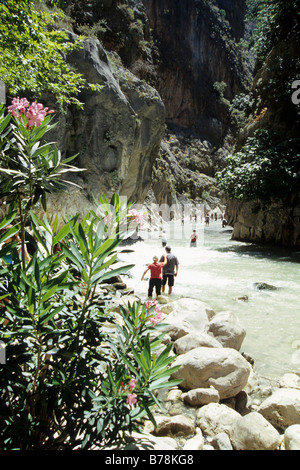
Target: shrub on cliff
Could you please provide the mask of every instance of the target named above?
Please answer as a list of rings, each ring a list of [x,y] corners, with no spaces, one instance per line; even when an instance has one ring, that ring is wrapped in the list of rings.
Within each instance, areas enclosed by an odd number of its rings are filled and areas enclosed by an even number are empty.
[[[216,174],[219,187],[224,190],[231,199],[259,200],[265,203],[275,200],[287,200],[299,186],[299,177],[300,173],[299,158],[299,140],[293,139],[283,140],[281,136],[277,136],[266,130],[259,130],[252,136],[248,138],[246,143],[240,151],[230,155],[226,159],[226,168]]]

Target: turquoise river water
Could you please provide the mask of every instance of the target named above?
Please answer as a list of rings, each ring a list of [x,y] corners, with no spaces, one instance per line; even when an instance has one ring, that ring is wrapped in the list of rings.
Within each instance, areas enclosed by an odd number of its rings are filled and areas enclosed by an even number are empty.
[[[231,240],[231,229],[221,227],[221,220],[210,222],[209,227],[202,223],[181,225],[181,221],[170,222],[161,228],[166,230],[169,245],[179,259],[180,269],[172,295],[173,299],[184,297],[195,298],[207,303],[217,312],[224,311],[231,311],[238,317],[246,330],[246,335],[241,350],[254,358],[254,370],[262,375],[278,377],[289,372],[300,373],[300,309],[299,304],[300,252],[251,244]],[[143,272],[154,255],[160,256],[164,251],[159,237],[161,230],[139,232],[143,240],[132,245],[133,253],[121,255],[122,260],[136,265],[131,272],[132,277],[125,280],[128,286],[133,288],[136,294],[142,298],[146,299],[148,282],[140,280]],[[193,228],[197,229],[199,237],[196,249],[189,247],[189,238]],[[254,283],[267,283],[277,288],[274,290],[258,290]],[[245,296],[249,299],[246,301],[236,300]]]

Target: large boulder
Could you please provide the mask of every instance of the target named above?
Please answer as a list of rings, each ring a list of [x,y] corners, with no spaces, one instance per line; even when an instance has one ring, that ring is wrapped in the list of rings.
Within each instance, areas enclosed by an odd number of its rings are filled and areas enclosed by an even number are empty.
[[[206,332],[210,318],[216,313],[205,303],[194,299],[183,298],[170,303],[171,312],[164,320],[164,324],[166,324],[165,330],[171,337],[173,342],[189,333],[195,333]]]
[[[279,429],[285,429],[290,426],[296,424],[300,424],[300,390],[291,388],[283,388],[275,391],[272,395],[262,402],[257,411],[263,415],[273,426]]]
[[[200,347],[215,347],[219,348],[222,346],[221,343],[210,335],[202,332],[193,332],[181,337],[174,342],[174,350],[176,354],[183,354],[193,349]]]
[[[229,435],[234,422],[240,417],[239,413],[227,406],[223,404],[214,403],[210,403],[201,407],[197,413],[196,419],[196,423],[203,433],[208,436],[214,436],[220,433],[224,432]]]
[[[284,444],[285,450],[300,450],[300,424],[295,424],[290,426],[285,430],[284,437]]]
[[[234,450],[275,450],[280,446],[281,440],[279,432],[260,414],[256,412],[252,412],[244,416],[241,416],[235,420],[230,431],[230,437]]]
[[[174,360],[173,365],[179,367],[177,371],[172,374],[172,378],[182,379],[180,386],[187,390],[198,388],[203,388],[213,386],[219,393],[221,399],[233,397],[239,393],[247,384],[251,369],[249,364],[238,351],[230,348],[213,348],[199,347],[179,356]]]
[[[214,336],[224,347],[233,348],[237,350],[240,350],[243,341],[246,335],[246,331],[237,317],[231,312],[221,312],[215,315],[210,322],[208,328],[208,333]]]

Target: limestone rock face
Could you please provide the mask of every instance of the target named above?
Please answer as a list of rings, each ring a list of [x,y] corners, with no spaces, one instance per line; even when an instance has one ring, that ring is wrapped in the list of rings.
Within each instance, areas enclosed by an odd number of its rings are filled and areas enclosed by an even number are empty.
[[[86,169],[77,181],[87,196],[97,196],[104,193],[108,195],[115,191],[135,202],[143,202],[151,183],[151,177],[152,167],[156,157],[165,128],[165,109],[158,93],[154,89],[122,67],[117,54],[111,55],[112,66],[104,49],[97,39],[86,39],[82,48],[72,53],[68,60],[89,82],[103,87],[101,92],[88,89],[81,92],[80,99],[84,104],[84,109],[74,112],[69,110],[67,115],[61,115],[54,136],[59,146],[66,155],[78,154],[77,166]],[[70,34],[70,38],[74,40],[74,35]]]
[[[232,237],[235,240],[239,240],[251,242],[265,242],[285,246],[296,247],[300,245],[300,225],[299,194],[295,194],[294,203],[289,206],[284,206],[280,203],[275,203],[269,204],[267,212],[262,209],[258,210],[260,206],[259,201],[253,201],[249,202],[232,200],[228,202],[227,212],[226,216],[229,221],[229,225],[234,226]]]
[[[239,55],[237,48],[232,47],[230,53],[224,43],[228,41],[238,41],[244,36],[244,22],[245,4],[244,0],[206,2],[202,0],[166,0],[159,2],[152,0],[145,0],[146,9],[153,35],[159,49],[160,59],[158,70],[157,88],[165,104],[167,113],[167,122],[183,127],[195,127],[202,137],[212,142],[218,142],[223,134],[226,126],[228,108],[214,89],[214,82],[228,84],[224,98],[231,100],[231,93],[237,93],[243,90],[243,80],[246,74],[243,61]],[[220,10],[226,14],[226,20],[230,26],[226,31],[221,16]]]
[[[179,370],[172,374],[172,378],[182,379],[181,387],[188,390],[213,386],[219,393],[221,399],[229,398],[236,395],[246,386],[251,370],[247,361],[236,350],[229,348],[211,348],[199,347],[177,357],[172,365],[179,366]]]

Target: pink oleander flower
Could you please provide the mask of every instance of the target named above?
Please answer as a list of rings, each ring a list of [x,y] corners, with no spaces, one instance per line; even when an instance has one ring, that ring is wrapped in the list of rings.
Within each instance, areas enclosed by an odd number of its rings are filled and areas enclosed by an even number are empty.
[[[41,125],[42,121],[45,119],[46,115],[54,112],[53,110],[49,110],[49,107],[44,107],[41,103],[33,102],[30,106],[30,104],[26,98],[21,98],[17,97],[12,99],[12,105],[8,106],[8,110],[12,115],[19,118],[21,114],[25,114],[27,119],[27,126],[30,130],[35,126],[37,127]]]
[[[27,125],[30,129],[31,128],[35,126],[37,127],[41,125],[42,121],[45,119],[46,115],[55,112],[52,110],[48,111],[48,107],[43,108],[45,107],[40,103],[36,103],[38,102],[36,101],[31,104],[26,114],[28,121]]]
[[[146,300],[144,304],[148,312],[151,307],[155,306],[154,311],[158,313],[161,313],[161,307],[157,300],[153,301],[149,300],[147,302]]]
[[[129,220],[133,220],[140,226],[143,224],[144,220],[144,214],[143,214],[135,209],[130,209],[128,212]]]
[[[129,389],[131,391],[136,387],[137,383],[135,378],[133,378],[130,380]]]
[[[8,110],[13,116],[17,117],[20,115],[15,111],[19,111],[20,114],[26,114],[26,108],[28,108],[30,103],[28,101],[26,98],[22,98],[16,97],[12,99],[12,104],[7,108]]]
[[[127,395],[126,403],[131,407],[133,407],[137,402],[137,395],[134,393],[130,394]]]
[[[150,322],[152,323],[152,327],[153,326],[157,324],[161,321],[163,320],[162,313],[160,312],[155,316],[150,318]]]

